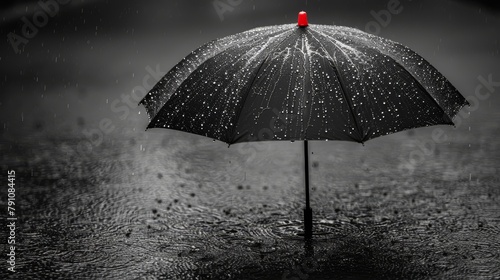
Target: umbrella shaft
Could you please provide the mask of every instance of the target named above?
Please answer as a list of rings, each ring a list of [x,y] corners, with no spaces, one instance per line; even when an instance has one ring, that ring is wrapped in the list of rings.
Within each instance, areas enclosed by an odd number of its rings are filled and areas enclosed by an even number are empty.
[[[304,149],[305,169],[305,189],[306,205],[306,209],[310,209],[309,194],[309,161],[308,156],[309,158],[308,145],[308,141],[306,140],[304,140]]]
[[[309,162],[308,155],[309,157],[308,145],[308,141],[304,139],[304,149],[305,171],[305,188],[306,206],[304,210],[304,236],[306,240],[310,240],[312,237],[312,209],[310,208],[309,195]]]

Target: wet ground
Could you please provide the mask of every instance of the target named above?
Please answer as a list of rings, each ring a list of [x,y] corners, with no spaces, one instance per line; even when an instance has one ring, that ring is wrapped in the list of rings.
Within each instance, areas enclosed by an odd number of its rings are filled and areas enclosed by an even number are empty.
[[[500,275],[500,191],[496,171],[500,160],[495,144],[484,145],[473,151],[464,139],[437,146],[409,177],[397,164],[416,148],[417,141],[424,141],[432,129],[423,129],[413,133],[402,133],[372,141],[364,145],[340,142],[312,142],[311,201],[314,211],[314,241],[305,244],[300,235],[303,203],[303,188],[301,143],[271,143],[227,145],[200,137],[172,131],[141,132],[123,137],[109,137],[90,153],[78,153],[76,148],[82,139],[51,139],[42,135],[16,142],[6,141],[0,146],[4,159],[2,169],[15,169],[17,174],[18,223],[17,274],[26,279],[336,279],[494,279]],[[455,133],[452,127],[445,127],[449,133]]]

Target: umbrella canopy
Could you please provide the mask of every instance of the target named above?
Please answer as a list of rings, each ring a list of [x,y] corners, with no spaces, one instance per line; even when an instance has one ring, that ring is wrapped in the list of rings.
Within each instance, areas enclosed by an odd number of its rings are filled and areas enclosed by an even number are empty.
[[[299,25],[293,24],[258,28],[238,34],[213,41],[192,52],[163,77],[141,102],[146,108],[151,121],[148,128],[167,128],[198,134],[229,143],[271,140],[341,140],[363,142],[376,137],[412,128],[441,124],[453,124],[452,119],[467,102],[445,77],[419,55],[401,44],[348,27],[317,25],[308,25],[307,21]]]
[[[242,142],[273,140],[304,140],[306,206],[304,210],[304,236],[309,239],[312,235],[312,211],[309,204],[309,187],[308,140],[340,140],[362,142],[384,135],[412,128],[442,124],[453,124],[452,119],[468,102],[450,83],[447,79],[418,54],[401,44],[348,27],[319,25],[309,25],[306,13],[300,12],[298,24],[282,25],[258,28],[210,42],[194,51],[180,62],[161,79],[140,103],[144,105],[150,118],[149,128],[168,128],[202,135],[231,144]]]

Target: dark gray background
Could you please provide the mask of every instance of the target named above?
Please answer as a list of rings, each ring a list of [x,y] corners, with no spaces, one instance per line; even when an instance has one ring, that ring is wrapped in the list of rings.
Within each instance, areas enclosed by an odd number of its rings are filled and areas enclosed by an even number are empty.
[[[59,10],[17,54],[7,38],[9,33],[22,34],[23,17],[30,19],[41,9],[36,1],[2,1],[0,15],[0,98],[2,181],[8,169],[17,170],[18,273],[9,277],[48,278],[95,278],[133,279],[144,277],[175,279],[300,279],[361,278],[482,278],[489,279],[500,276],[500,198],[498,170],[500,166],[499,123],[500,87],[494,86],[489,97],[463,112],[456,127],[442,127],[449,139],[444,143],[433,143],[429,140],[435,128],[423,128],[375,139],[363,145],[340,142],[312,142],[311,201],[315,214],[315,230],[322,233],[311,246],[305,248],[299,236],[303,203],[302,146],[296,143],[258,143],[231,146],[186,133],[164,130],[143,131],[148,121],[144,108],[126,105],[122,98],[131,97],[134,89],[139,92],[148,67],[166,72],[192,50],[210,40],[260,26],[295,22],[299,10],[307,10],[310,23],[347,25],[362,29],[375,20],[373,13],[386,9],[389,1],[284,1],[244,0],[220,18],[211,1],[111,1],[73,0]],[[420,1],[400,0],[402,10],[377,34],[411,47],[434,65],[467,97],[473,97],[482,77],[500,83],[500,9],[497,1]],[[1,212],[5,216],[6,188],[2,187]],[[109,133],[99,127],[103,120],[114,128]],[[411,173],[401,167],[413,160]],[[3,260],[0,275],[7,271]],[[2,230],[1,241],[5,245],[6,237]]]

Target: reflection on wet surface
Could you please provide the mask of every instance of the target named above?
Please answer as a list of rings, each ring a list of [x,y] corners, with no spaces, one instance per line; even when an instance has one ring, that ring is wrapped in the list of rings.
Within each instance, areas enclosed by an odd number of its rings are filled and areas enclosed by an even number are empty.
[[[313,143],[311,204],[314,210],[315,234],[313,243],[305,244],[301,237],[303,197],[301,145],[296,143],[243,144],[241,149],[193,136],[166,135],[151,139],[115,140],[106,142],[89,153],[77,153],[74,149],[78,142],[74,139],[41,140],[37,142],[2,142],[1,153],[7,156],[3,168],[17,169],[19,184],[19,241],[18,270],[28,278],[83,279],[316,279],[413,279],[467,277],[488,279],[500,273],[500,234],[498,176],[493,167],[499,163],[487,146],[466,155],[457,153],[469,144],[441,145],[437,153],[418,166],[413,177],[403,177],[397,168],[400,158],[412,151],[412,142],[399,143],[399,135],[365,146],[339,142]]]

